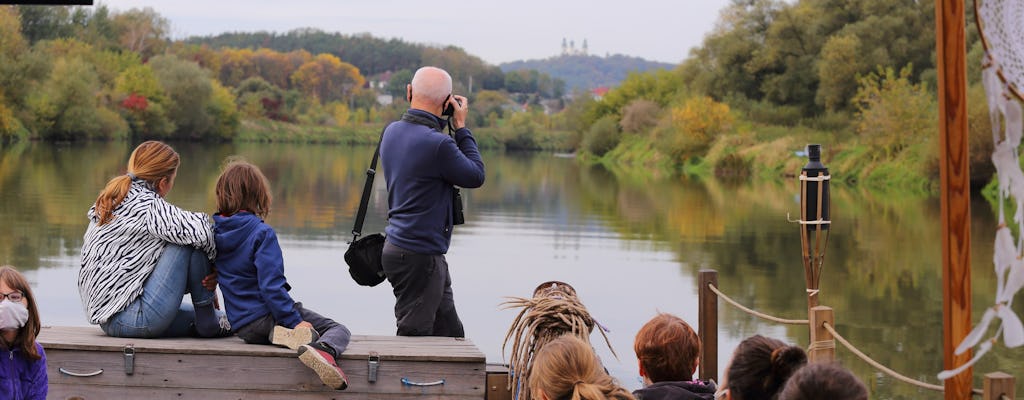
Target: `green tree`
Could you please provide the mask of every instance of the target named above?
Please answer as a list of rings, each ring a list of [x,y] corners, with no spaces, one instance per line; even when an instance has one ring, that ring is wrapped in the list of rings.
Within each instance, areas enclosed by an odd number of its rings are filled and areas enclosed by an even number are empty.
[[[864,69],[863,59],[860,55],[862,51],[860,40],[856,36],[850,35],[839,35],[829,38],[821,52],[821,58],[818,65],[818,73],[819,87],[815,102],[824,106],[827,111],[834,111],[845,109],[857,89],[856,81],[852,81],[849,77],[862,73]]]
[[[41,138],[51,140],[75,140],[91,138],[123,138],[127,132],[127,125],[113,112],[98,106],[99,81],[93,67],[79,58],[65,59],[56,59],[51,77],[43,86],[43,90],[33,95],[29,102],[36,117],[38,132]]]
[[[935,98],[923,85],[910,82],[911,68],[907,67],[900,70],[898,76],[893,68],[879,68],[878,70],[860,79],[860,86],[853,100],[858,109],[857,118],[857,133],[876,149],[887,159],[898,153],[910,144],[919,142],[934,134],[937,129],[937,107]]]
[[[584,136],[582,144],[585,150],[597,156],[601,156],[613,149],[617,146],[621,139],[621,135],[617,121],[615,117],[611,115],[607,115],[597,120],[590,128]]]
[[[406,87],[411,81],[414,73],[408,69],[403,69],[392,73],[387,84],[386,93],[392,95],[395,100],[402,99],[403,101],[406,97]]]
[[[176,126],[172,137],[198,139],[203,137],[212,130],[215,122],[208,109],[213,92],[213,87],[206,71],[193,62],[185,61],[169,55],[162,55],[151,58],[149,64],[168,97],[167,117]]]

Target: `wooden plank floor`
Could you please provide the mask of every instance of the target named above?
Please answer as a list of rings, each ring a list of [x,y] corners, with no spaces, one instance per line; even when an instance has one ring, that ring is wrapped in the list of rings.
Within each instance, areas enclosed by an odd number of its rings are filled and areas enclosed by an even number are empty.
[[[132,344],[137,352],[186,354],[207,354],[282,357],[295,357],[295,351],[275,346],[247,344],[237,337],[210,339],[184,338],[139,339],[107,337],[98,327],[59,327],[43,326],[38,341],[46,348],[94,351],[120,351],[128,344]],[[394,360],[463,362],[485,362],[485,355],[468,339],[440,337],[409,337],[387,336],[353,335],[349,347],[342,355],[342,359],[366,359],[371,351],[375,351],[383,358]]]

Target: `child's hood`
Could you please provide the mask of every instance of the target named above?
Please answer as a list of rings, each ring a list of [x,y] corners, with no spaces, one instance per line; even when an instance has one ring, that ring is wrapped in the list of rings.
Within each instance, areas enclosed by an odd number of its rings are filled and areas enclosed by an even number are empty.
[[[213,216],[215,224],[214,231],[216,244],[219,253],[224,252],[230,252],[242,245],[249,239],[252,234],[263,222],[261,218],[249,212],[240,212],[230,216],[225,216],[218,214]]]

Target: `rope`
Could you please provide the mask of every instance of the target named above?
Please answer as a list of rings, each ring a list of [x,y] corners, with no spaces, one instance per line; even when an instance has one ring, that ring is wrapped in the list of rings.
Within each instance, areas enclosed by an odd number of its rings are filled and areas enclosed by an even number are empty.
[[[931,384],[912,379],[901,374],[883,365],[872,359],[856,348],[848,341],[840,335],[835,330],[828,322],[824,322],[822,325],[832,336],[849,350],[871,366],[903,382],[926,389],[938,391],[944,391],[944,387],[940,385]]]
[[[718,296],[735,307],[751,315],[767,320],[783,324],[800,325],[808,325],[809,321],[806,319],[801,320],[791,319],[784,319],[761,313],[746,307],[733,300],[720,291],[712,284],[708,282],[708,288]]]

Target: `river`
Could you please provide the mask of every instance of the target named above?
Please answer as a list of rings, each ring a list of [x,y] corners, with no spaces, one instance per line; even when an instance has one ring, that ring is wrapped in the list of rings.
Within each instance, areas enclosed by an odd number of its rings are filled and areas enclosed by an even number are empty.
[[[786,219],[799,214],[796,178],[731,182],[682,178],[653,178],[641,173],[612,173],[603,168],[581,166],[575,160],[546,153],[507,153],[484,151],[488,180],[482,188],[464,191],[467,224],[456,227],[448,256],[457,306],[469,337],[487,356],[488,362],[503,363],[502,342],[517,310],[502,309],[509,296],[527,297],[540,282],[559,279],[572,285],[591,314],[606,328],[617,359],[595,331],[591,340],[609,371],[630,389],[640,386],[632,341],[639,327],[658,312],[670,312],[697,326],[697,274],[700,269],[718,269],[720,290],[753,309],[785,318],[807,318],[798,226]],[[834,307],[837,331],[881,363],[913,378],[935,383],[942,366],[942,303],[939,198],[871,191],[842,183],[843,171],[832,170],[832,233],[827,247],[821,286],[821,304]],[[271,182],[275,202],[267,220],[279,234],[293,296],[308,307],[345,324],[356,334],[394,334],[393,298],[387,283],[371,288],[358,286],[349,278],[342,257],[354,217],[372,147],[276,144],[209,144],[173,143],[184,159],[169,201],[184,208],[209,212],[214,209],[213,186],[224,158],[237,154],[261,167]],[[108,179],[123,172],[132,146],[124,142],[57,144],[29,142],[0,147],[0,264],[12,264],[25,273],[36,292],[44,325],[87,325],[76,288],[77,265],[89,206]],[[972,278],[975,321],[993,300],[995,284],[991,261],[995,221],[991,207],[979,198],[972,202]],[[719,368],[725,368],[732,351],[743,338],[758,333],[807,347],[807,327],[781,325],[754,318],[721,302],[719,321]],[[879,373],[840,346],[836,357],[865,381],[875,399],[942,398],[938,393],[918,390]],[[1015,375],[1024,383],[1024,349],[1007,349],[1000,344],[975,367],[975,377],[998,369]],[[371,199],[365,232],[382,231],[387,207],[384,185],[379,178]]]

